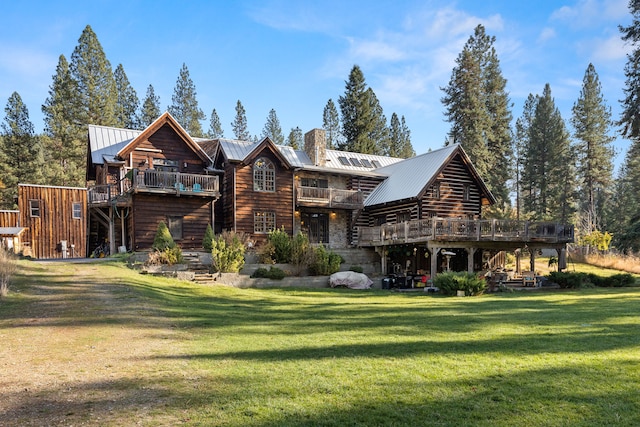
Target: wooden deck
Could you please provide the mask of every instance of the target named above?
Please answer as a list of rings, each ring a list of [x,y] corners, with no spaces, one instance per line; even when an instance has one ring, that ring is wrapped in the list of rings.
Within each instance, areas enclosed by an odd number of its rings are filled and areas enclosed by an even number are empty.
[[[335,208],[342,209],[361,209],[363,206],[363,195],[361,191],[353,190],[347,190],[332,188],[324,188],[300,186],[296,188],[296,202],[298,206]]]
[[[383,246],[410,243],[422,243],[432,241],[455,242],[501,242],[559,244],[570,243],[574,241],[574,225],[549,222],[535,222],[508,220],[472,220],[437,218],[429,219],[408,221],[397,224],[388,224],[372,227],[360,227],[358,231],[358,246]]]
[[[90,206],[105,206],[114,203],[119,206],[124,206],[130,203],[130,194],[135,193],[166,194],[171,195],[187,195],[199,197],[219,197],[219,181],[217,176],[156,171],[148,169],[143,171],[142,170],[132,169],[130,173],[117,184],[97,185],[89,187],[88,194],[88,201]]]

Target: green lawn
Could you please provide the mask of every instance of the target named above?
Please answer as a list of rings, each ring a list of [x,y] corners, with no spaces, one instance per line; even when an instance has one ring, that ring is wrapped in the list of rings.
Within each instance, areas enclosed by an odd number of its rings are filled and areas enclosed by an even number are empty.
[[[118,264],[42,264],[20,261],[22,273],[8,299],[0,302],[0,361],[0,374],[0,425],[62,425],[317,426],[640,426],[640,288],[515,292],[464,298],[408,293],[322,289],[237,289],[220,286],[203,286],[139,275]],[[14,360],[26,361],[17,374]],[[29,346],[27,340],[41,340]]]

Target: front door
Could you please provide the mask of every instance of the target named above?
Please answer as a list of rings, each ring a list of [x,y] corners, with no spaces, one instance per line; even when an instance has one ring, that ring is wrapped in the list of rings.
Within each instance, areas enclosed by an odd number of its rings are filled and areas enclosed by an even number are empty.
[[[303,213],[301,217],[302,223],[302,231],[308,235],[310,243],[328,243],[329,237],[329,218],[327,213]]]

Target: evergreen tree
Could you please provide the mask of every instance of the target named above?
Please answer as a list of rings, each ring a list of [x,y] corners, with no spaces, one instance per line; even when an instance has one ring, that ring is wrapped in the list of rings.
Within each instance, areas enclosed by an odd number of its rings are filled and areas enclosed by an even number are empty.
[[[522,116],[516,120],[516,137],[514,146],[515,150],[514,155],[514,169],[516,173],[515,181],[516,203],[516,216],[517,220],[521,219],[522,194],[526,187],[526,194],[530,195],[534,192],[531,181],[525,181],[522,175],[532,175],[536,171],[531,171],[523,172],[526,165],[528,165],[527,159],[528,149],[530,144],[531,128],[537,104],[539,97],[530,94],[524,104]]]
[[[543,94],[538,100],[529,130],[528,144],[526,148],[526,161],[523,173],[524,188],[522,192],[524,208],[533,220],[552,220],[564,222],[569,222],[575,210],[576,193],[575,188],[575,160],[564,121],[551,96],[551,90],[548,83],[544,89]]]
[[[478,25],[458,57],[448,86],[441,89],[445,92],[442,101],[446,108],[445,115],[451,124],[451,129],[449,133],[450,140],[463,146],[479,173],[484,179],[500,205],[509,205],[509,199],[507,182],[512,174],[510,168],[512,147],[510,102],[506,90],[506,80],[502,76],[498,58],[494,46],[495,38],[486,34],[483,25]]]
[[[42,142],[45,150],[47,183],[52,185],[73,186],[84,186],[86,173],[86,128],[77,121],[79,117],[83,117],[80,99],[77,95],[78,91],[77,81],[71,77],[68,63],[65,57],[61,54],[49,91],[49,95],[42,107],[42,111],[44,115],[44,134]]]
[[[327,147],[329,149],[333,149],[337,147],[341,144],[342,140],[340,129],[340,121],[338,111],[332,99],[329,99],[323,111],[323,127],[326,133]]]
[[[624,91],[625,95],[621,105],[623,109],[619,123],[622,136],[630,139],[631,144],[628,150],[622,167],[619,174],[614,197],[614,209],[612,219],[614,235],[614,243],[622,249],[636,251],[640,250],[640,217],[637,213],[640,209],[640,0],[630,0],[628,5],[632,18],[632,23],[626,27],[620,26],[623,41],[632,46],[633,50],[627,57],[627,62],[624,69],[626,78]]]
[[[209,131],[208,131],[206,136],[211,139],[224,138],[222,126],[218,115],[215,108],[213,109],[211,114]]]
[[[14,201],[17,196],[19,183],[42,184],[43,180],[44,156],[41,142],[35,135],[33,125],[29,119],[28,109],[16,91],[10,97],[5,108],[6,115],[2,127],[2,142],[0,162],[0,168],[3,172],[2,177],[4,187],[1,191],[0,207],[7,209],[12,209],[16,207]]]
[[[389,143],[389,129],[387,125],[387,120],[382,108],[374,92],[371,88],[367,88],[367,94],[370,104],[370,110],[372,114],[371,118],[372,124],[368,139],[372,142],[371,151],[367,152],[371,154],[381,155],[388,151]]]
[[[160,117],[161,113],[160,105],[160,101],[159,97],[155,95],[154,87],[150,84],[147,89],[145,97],[143,101],[140,113],[139,122],[140,129],[144,129]]]
[[[404,115],[401,120],[400,120],[395,112],[391,116],[389,131],[389,143],[387,151],[383,154],[392,157],[407,158],[415,156],[415,152],[410,141],[410,132],[406,125]]]
[[[271,109],[268,114],[266,122],[262,132],[262,138],[269,137],[275,144],[280,145],[284,144],[284,138],[278,117],[277,117],[275,109]]]
[[[288,136],[287,141],[287,145],[291,146],[292,148],[297,150],[304,146],[304,138],[302,130],[298,127],[292,128]]]
[[[251,137],[247,127],[247,123],[246,112],[240,100],[238,100],[235,109],[236,115],[232,123],[232,127],[236,140],[249,141]]]
[[[139,129],[139,126],[137,118],[137,112],[139,105],[139,100],[136,92],[131,85],[123,68],[122,64],[119,64],[114,72],[114,76],[117,94],[116,113],[117,126],[129,129]]]
[[[77,83],[77,96],[81,107],[80,116],[75,118],[75,125],[82,127],[84,131],[87,124],[110,126],[117,125],[116,113],[117,93],[113,70],[95,34],[90,26],[86,26],[79,39],[78,44],[72,54],[69,68],[72,77]]]
[[[612,160],[614,153],[611,144],[614,138],[609,135],[609,130],[612,125],[610,108],[606,106],[601,90],[599,79],[594,66],[590,63],[584,75],[582,91],[579,98],[573,107],[572,124],[575,130],[574,136],[577,143],[576,146],[578,166],[578,174],[582,191],[587,197],[582,203],[581,210],[586,234],[598,230],[602,231],[603,207],[609,196],[609,190],[612,184],[613,165]]]
[[[198,103],[196,97],[196,89],[194,84],[190,77],[187,66],[184,63],[180,71],[172,97],[172,103],[168,110],[169,112],[187,132],[191,137],[202,137],[203,133],[200,121],[206,118],[204,112],[198,107]]]
[[[342,116],[342,122],[344,141],[338,145],[338,149],[355,152],[371,154],[379,153],[384,140],[379,141],[371,138],[380,135],[381,110],[376,98],[372,98],[373,91],[369,91],[365,82],[364,76],[360,68],[356,64],[351,71],[345,87],[345,94],[338,99]]]

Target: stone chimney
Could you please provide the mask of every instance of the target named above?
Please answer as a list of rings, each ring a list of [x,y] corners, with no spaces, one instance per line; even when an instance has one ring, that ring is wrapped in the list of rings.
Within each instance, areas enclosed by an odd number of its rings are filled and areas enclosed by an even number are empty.
[[[304,149],[314,165],[324,167],[326,164],[326,135],[325,130],[316,128],[308,132],[304,135]]]

